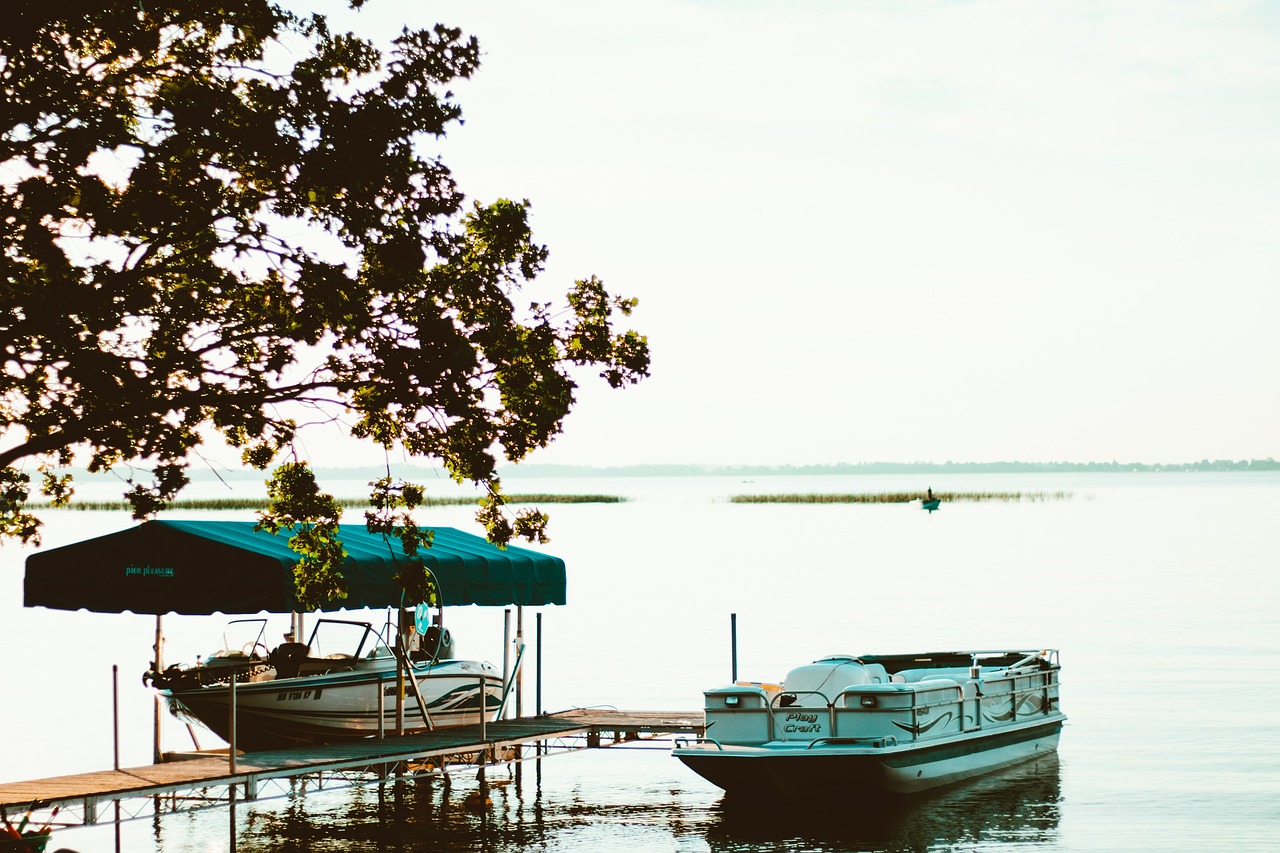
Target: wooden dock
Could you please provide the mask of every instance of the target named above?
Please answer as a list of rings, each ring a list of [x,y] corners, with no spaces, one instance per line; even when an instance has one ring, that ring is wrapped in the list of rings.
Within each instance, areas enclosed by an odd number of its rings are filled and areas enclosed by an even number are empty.
[[[602,747],[669,734],[703,734],[703,713],[636,712],[580,709],[535,717],[498,721],[480,725],[451,727],[436,731],[236,755],[234,772],[226,752],[143,766],[0,784],[0,807],[12,811],[59,809],[59,825],[97,824],[101,805],[128,800],[149,800],[158,810],[160,798],[169,797],[176,811],[176,801],[199,791],[202,803],[220,797],[220,791],[254,800],[262,781],[342,774],[384,777],[427,766],[444,767],[454,757],[469,756],[474,764],[519,762],[557,751]]]

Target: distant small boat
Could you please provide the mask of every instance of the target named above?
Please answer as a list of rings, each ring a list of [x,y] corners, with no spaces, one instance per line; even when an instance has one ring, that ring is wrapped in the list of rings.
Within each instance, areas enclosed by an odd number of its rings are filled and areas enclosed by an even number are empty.
[[[922,508],[931,513],[939,508],[941,501],[938,497],[930,500],[922,500]]]
[[[970,651],[828,657],[792,670],[781,684],[741,682],[705,692],[706,736],[679,740],[672,754],[701,776],[732,795],[790,799],[845,798],[879,792],[912,793],[955,782],[1055,751],[1065,718],[1059,707],[1059,662],[1056,650],[1032,651]]]

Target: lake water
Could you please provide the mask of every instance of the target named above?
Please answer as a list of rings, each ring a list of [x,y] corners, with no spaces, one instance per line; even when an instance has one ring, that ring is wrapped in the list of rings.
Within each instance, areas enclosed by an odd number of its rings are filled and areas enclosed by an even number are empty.
[[[1280,848],[1280,474],[1199,473],[761,478],[603,479],[509,482],[511,492],[603,492],[630,497],[623,505],[552,505],[551,550],[569,564],[569,605],[543,609],[543,707],[551,711],[580,706],[665,710],[699,710],[702,690],[730,680],[729,614],[737,613],[740,678],[777,681],[790,668],[830,653],[883,653],[970,648],[1059,648],[1063,664],[1062,707],[1069,718],[1057,756],[919,799],[832,808],[741,811],[667,754],[668,745],[584,752],[525,765],[517,780],[493,771],[492,806],[474,807],[475,780],[377,785],[285,796],[224,808],[137,820],[114,826],[61,830],[54,843],[81,851],[221,851],[236,850],[854,851],[1226,851]],[[111,666],[120,665],[121,766],[151,763],[151,704],[139,677],[150,659],[154,618],[21,608],[22,562],[29,551],[7,544],[0,553],[0,642],[7,651],[0,781],[111,767]],[[931,515],[914,505],[742,505],[727,502],[734,493],[920,490],[1070,492],[1067,499],[1035,502],[947,504]],[[461,608],[445,613],[465,656],[502,661],[503,610]],[[167,617],[167,661],[189,661],[217,645],[222,617]],[[50,547],[128,527],[125,513],[48,512],[45,545]],[[442,508],[423,521],[475,530],[470,508]],[[165,747],[189,747],[187,731],[166,716]],[[525,712],[533,712],[533,669],[525,679]],[[183,513],[187,516],[249,518],[251,513]],[[525,611],[525,636],[534,638],[534,610]]]

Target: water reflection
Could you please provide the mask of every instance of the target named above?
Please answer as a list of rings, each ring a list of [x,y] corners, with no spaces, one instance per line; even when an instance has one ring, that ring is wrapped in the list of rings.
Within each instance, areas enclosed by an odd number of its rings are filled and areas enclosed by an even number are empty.
[[[315,792],[294,797],[276,809],[253,810],[237,828],[236,851],[374,850],[401,853],[412,851],[451,851],[590,850],[607,848],[670,849],[695,841],[717,852],[774,850],[853,851],[932,851],[1016,843],[1034,845],[1056,841],[1059,821],[1060,777],[1056,756],[934,794],[850,804],[783,808],[737,803],[704,791],[660,786],[543,785],[541,763],[525,768],[523,778],[498,779],[483,787],[469,777],[454,781],[400,780],[356,788],[332,797]]]
[[[409,777],[351,789],[323,806],[320,791],[294,796],[283,809],[255,812],[240,830],[236,851],[376,850],[381,851],[406,851],[519,850],[546,842],[549,823],[559,827],[590,820],[589,816],[575,816],[572,809],[561,808],[549,819],[542,801],[540,768],[535,764],[532,785],[526,785],[523,773],[482,785],[470,776],[453,783],[437,778]]]
[[[711,851],[807,850],[820,851],[939,851],[962,845],[967,850],[977,843],[989,845],[1005,842],[1025,844],[1047,843],[1056,840],[1060,813],[1060,775],[1057,755],[1053,755],[943,791],[914,796],[819,804],[797,804],[787,808],[723,799],[718,805],[707,837]]]

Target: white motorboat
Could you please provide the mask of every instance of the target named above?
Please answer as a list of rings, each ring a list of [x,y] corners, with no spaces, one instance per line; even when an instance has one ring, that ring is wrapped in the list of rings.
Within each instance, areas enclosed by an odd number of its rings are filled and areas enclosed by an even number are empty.
[[[1056,650],[1035,651],[969,651],[895,655],[831,656],[792,670],[781,684],[741,682],[705,692],[706,737],[678,740],[673,754],[690,768],[731,795],[811,799],[877,792],[912,793],[952,783],[1055,751],[1065,718],[1059,708],[1059,656]]]
[[[168,702],[174,715],[203,725],[225,740],[230,740],[231,679],[235,678],[237,748],[256,751],[306,743],[358,738],[396,730],[398,689],[397,659],[383,636],[368,622],[319,618],[307,643],[285,642],[270,650],[266,643],[266,618],[252,618],[230,622],[219,649],[193,666],[172,666],[161,672],[148,671],[144,676]],[[489,663],[452,658],[452,639],[448,631],[432,625],[408,657],[406,696],[402,704],[405,731],[480,723],[482,711],[492,721],[502,705],[505,690],[502,674]]]

